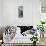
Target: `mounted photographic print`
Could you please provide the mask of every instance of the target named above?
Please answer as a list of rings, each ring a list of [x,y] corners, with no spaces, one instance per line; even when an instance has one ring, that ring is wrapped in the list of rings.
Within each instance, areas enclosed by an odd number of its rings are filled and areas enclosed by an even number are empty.
[[[19,18],[23,18],[23,6],[18,6],[18,16]]]

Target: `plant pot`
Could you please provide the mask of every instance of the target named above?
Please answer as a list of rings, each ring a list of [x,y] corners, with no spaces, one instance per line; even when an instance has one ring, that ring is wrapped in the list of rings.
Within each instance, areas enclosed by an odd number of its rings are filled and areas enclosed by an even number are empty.
[[[41,32],[40,37],[44,37],[44,32]]]
[[[36,41],[33,41],[33,46],[36,46]]]

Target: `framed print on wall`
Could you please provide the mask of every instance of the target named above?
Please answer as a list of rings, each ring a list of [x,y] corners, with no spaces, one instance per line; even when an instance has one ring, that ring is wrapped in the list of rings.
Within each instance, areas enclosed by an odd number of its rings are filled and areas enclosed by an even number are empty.
[[[23,18],[23,6],[18,6],[18,16],[19,18]]]

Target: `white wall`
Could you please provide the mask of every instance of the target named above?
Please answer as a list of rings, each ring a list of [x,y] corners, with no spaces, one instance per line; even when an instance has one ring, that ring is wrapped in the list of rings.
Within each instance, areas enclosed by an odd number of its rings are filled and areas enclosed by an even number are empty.
[[[2,17],[0,21],[1,23],[4,26],[6,25],[33,25],[36,26],[38,23],[40,19],[40,1],[39,0],[24,0],[24,1],[23,0],[20,0],[18,1],[18,0],[2,0],[2,3],[3,5],[1,5],[2,6],[2,10],[0,11],[0,16]],[[18,6],[23,5],[23,14],[25,14],[23,15],[23,18],[18,18]],[[1,14],[1,11],[2,11],[2,14]],[[1,8],[0,9],[1,9]],[[1,16],[2,15],[2,16]],[[2,20],[2,21],[1,20]]]
[[[33,7],[33,26],[37,26],[37,23],[38,25],[41,19],[41,14],[40,16],[41,12],[40,14],[41,7],[41,3],[40,0],[35,0],[32,2],[33,6],[32,9]]]
[[[2,24],[3,17],[2,14],[3,16],[2,12],[3,14],[2,10],[3,12],[2,6],[3,8],[2,0],[0,0],[0,27]]]

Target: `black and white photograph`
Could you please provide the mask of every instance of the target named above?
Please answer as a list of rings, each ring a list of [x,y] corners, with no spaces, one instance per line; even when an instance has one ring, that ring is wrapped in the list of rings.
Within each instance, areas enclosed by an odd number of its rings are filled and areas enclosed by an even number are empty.
[[[23,6],[18,6],[18,18],[23,18]]]

